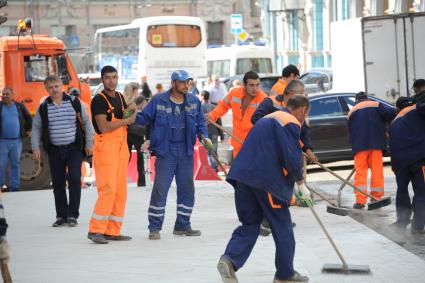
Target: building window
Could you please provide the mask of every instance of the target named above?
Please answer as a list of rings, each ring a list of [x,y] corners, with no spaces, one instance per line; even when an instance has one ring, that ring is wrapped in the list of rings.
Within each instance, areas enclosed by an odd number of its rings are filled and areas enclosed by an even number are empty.
[[[336,20],[344,20],[349,18],[349,0],[337,0],[335,4],[336,6]],[[316,3],[318,2],[320,1],[316,1]],[[323,7],[323,2],[322,5]],[[321,0],[320,2],[322,2]]]
[[[208,27],[208,45],[222,45],[223,43],[224,34],[223,33],[224,22],[222,21],[218,21],[220,22],[209,22],[207,23]]]
[[[289,50],[294,51],[298,51],[299,45],[298,38],[299,40],[299,29],[298,14],[298,10],[293,10],[295,11],[289,11],[287,14],[288,25],[288,29],[289,35],[288,34],[289,42]]]

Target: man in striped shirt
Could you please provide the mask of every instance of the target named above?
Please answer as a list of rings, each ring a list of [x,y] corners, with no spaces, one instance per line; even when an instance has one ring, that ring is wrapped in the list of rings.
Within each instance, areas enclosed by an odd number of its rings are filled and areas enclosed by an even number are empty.
[[[34,157],[37,160],[41,160],[40,140],[42,141],[43,147],[48,156],[50,166],[56,211],[56,220],[52,226],[57,227],[62,226],[67,224],[72,227],[77,225],[77,219],[79,215],[79,210],[81,194],[81,165],[83,160],[84,154],[92,155],[93,141],[93,127],[85,107],[81,107],[81,103],[78,98],[72,97],[63,92],[63,84],[60,78],[55,75],[50,75],[45,79],[44,84],[49,96],[42,102],[35,115],[33,122],[31,143]],[[66,182],[68,182],[69,196],[69,205],[66,193]]]

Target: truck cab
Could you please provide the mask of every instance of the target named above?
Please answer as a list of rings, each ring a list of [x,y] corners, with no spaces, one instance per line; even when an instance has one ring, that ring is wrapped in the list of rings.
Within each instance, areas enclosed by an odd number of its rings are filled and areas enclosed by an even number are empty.
[[[44,35],[37,35],[27,34],[21,31],[29,29],[24,23],[18,30],[17,35],[0,37],[0,89],[7,86],[13,88],[15,95],[14,100],[24,103],[29,112],[34,115],[42,99],[49,95],[44,87],[44,79],[49,75],[55,74],[61,77],[64,84],[64,93],[72,88],[76,88],[80,90],[80,98],[88,104],[91,100],[90,89],[88,85],[79,81],[77,74],[67,53],[64,44],[61,40]],[[25,190],[38,189],[49,186],[51,179],[47,156],[44,152],[40,163],[33,158],[30,142],[30,138],[26,138],[23,143],[23,147],[21,157],[21,189]]]

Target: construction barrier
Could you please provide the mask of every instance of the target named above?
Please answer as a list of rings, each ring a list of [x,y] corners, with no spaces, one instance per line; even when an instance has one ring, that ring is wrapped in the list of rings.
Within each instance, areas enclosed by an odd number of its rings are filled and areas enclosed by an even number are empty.
[[[209,165],[208,160],[207,152],[205,148],[201,144],[198,140],[194,148],[194,180],[222,180],[217,174],[213,168]],[[128,176],[133,182],[137,182],[138,177],[137,166],[137,152],[133,150],[131,154],[131,159],[128,165]],[[151,166],[151,179],[153,182],[155,175],[155,157],[152,155],[150,160]]]

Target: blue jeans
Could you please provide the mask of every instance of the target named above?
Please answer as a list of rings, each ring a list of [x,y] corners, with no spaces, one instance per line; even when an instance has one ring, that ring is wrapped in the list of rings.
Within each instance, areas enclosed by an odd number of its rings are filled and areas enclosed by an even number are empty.
[[[240,269],[244,264],[248,258],[255,244],[258,237],[261,223],[264,216],[269,221],[276,248],[275,263],[277,270],[275,276],[279,279],[286,279],[294,275],[293,263],[295,248],[295,243],[290,212],[285,202],[268,195],[267,192],[238,182],[235,191],[235,201],[238,218],[242,225],[235,229],[225,251],[225,255],[233,264],[236,270]]]
[[[18,189],[20,185],[20,157],[22,149],[22,139],[5,140],[7,139],[0,139],[0,186],[5,185],[6,177],[6,166],[9,161],[10,166],[9,183],[9,188],[11,192],[14,189]]]
[[[71,217],[78,218],[81,195],[81,167],[83,159],[83,152],[72,144],[68,146],[51,146],[48,151],[49,162],[50,166],[53,190],[55,201],[56,213],[56,217],[66,218]],[[68,182],[69,196],[69,205],[68,203],[66,191],[66,182]]]
[[[175,175],[177,188],[177,216],[174,228],[182,230],[191,228],[190,218],[194,204],[194,183],[193,179],[194,163],[193,155],[189,156],[187,154],[186,144],[170,144],[169,154],[165,157],[157,156],[155,164],[155,178],[148,213],[149,226],[148,227],[150,231],[160,231],[164,220],[166,201],[169,189],[171,185],[172,181]]]

